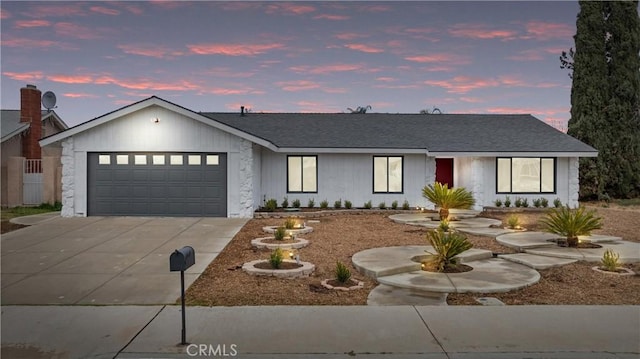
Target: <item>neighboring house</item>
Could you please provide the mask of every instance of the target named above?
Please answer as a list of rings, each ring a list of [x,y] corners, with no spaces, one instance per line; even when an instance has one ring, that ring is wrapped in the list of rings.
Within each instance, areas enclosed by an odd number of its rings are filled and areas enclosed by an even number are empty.
[[[12,207],[27,204],[53,203],[61,200],[61,147],[53,145],[46,148],[41,148],[38,141],[43,137],[55,134],[69,128],[54,111],[41,111],[41,91],[31,84],[21,89],[21,103],[20,110],[1,110],[0,114],[1,130],[1,198],[3,207]]]
[[[311,197],[317,204],[326,199],[331,204],[338,199],[349,200],[357,207],[370,200],[373,204],[409,201],[411,206],[431,206],[422,196],[422,187],[437,181],[472,190],[478,209],[491,204],[497,198],[512,197],[559,199],[564,203],[576,206],[578,198],[578,158],[597,156],[596,150],[529,115],[380,114],[318,113],[198,113],[154,96],[43,139],[42,146],[62,144],[63,182],[63,216],[119,215],[248,217],[268,199],[299,199],[304,206]]]

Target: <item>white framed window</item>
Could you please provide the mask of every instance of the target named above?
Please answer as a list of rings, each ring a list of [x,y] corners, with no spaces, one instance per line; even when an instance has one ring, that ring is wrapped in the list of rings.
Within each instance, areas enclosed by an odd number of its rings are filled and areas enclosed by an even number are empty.
[[[556,158],[542,158],[530,157],[516,158],[497,158],[496,167],[496,193],[555,193],[555,182],[556,162]]]
[[[170,165],[183,165],[183,155],[170,155]]]
[[[207,155],[206,158],[206,164],[209,165],[219,165],[219,155]]]
[[[146,165],[147,163],[147,156],[145,155],[134,155],[134,164],[137,165]]]
[[[165,155],[153,155],[152,157],[152,161],[153,165],[164,165],[165,163]]]
[[[109,155],[99,155],[98,158],[98,164],[101,165],[110,165],[111,163],[111,156]]]
[[[317,156],[287,156],[287,193],[317,193]]]
[[[129,162],[129,155],[125,154],[118,154],[120,155],[116,155],[116,164],[121,165],[127,165]]]
[[[403,156],[373,156],[373,193],[403,193]]]
[[[188,165],[201,165],[201,155],[188,155]]]

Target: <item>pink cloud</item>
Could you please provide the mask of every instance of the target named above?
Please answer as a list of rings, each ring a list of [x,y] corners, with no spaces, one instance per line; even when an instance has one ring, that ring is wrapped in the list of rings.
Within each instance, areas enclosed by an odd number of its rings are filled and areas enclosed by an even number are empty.
[[[333,64],[331,65],[309,66],[310,65],[294,66],[289,68],[291,71],[299,73],[320,74],[326,74],[340,72],[361,71],[365,70],[365,64]]]
[[[52,26],[50,22],[46,20],[20,20],[15,22],[15,26],[18,28],[28,28],[41,27],[45,27]]]
[[[385,51],[382,49],[367,45],[363,44],[346,44],[345,47],[350,49],[367,53],[380,53]]]
[[[5,39],[3,38],[0,42],[2,46],[12,47],[27,48],[36,48],[59,47],[67,47],[56,41],[46,40],[40,40],[24,38],[13,38]]]
[[[98,96],[93,94],[85,93],[63,93],[64,98],[65,97],[74,98],[98,98]]]
[[[185,55],[181,52],[168,49],[162,46],[158,46],[146,44],[142,44],[136,45],[131,44],[127,45],[118,45],[117,47],[126,53],[136,55],[158,58],[172,58],[177,56]]]
[[[537,40],[547,40],[555,38],[570,39],[574,35],[575,29],[571,26],[567,24],[557,23],[551,23],[539,21],[531,21],[527,23],[526,22],[525,26],[528,36],[525,38],[533,38]]]
[[[291,92],[308,90],[320,88],[320,84],[312,81],[302,80],[296,81],[286,81],[276,82],[276,85],[280,87],[285,91],[291,91]]]
[[[451,53],[433,53],[435,54],[423,55],[411,56],[405,57],[405,60],[414,62],[425,63],[444,63],[452,65],[465,65],[470,63],[470,60],[465,56],[455,54]]]
[[[326,88],[322,88],[321,90],[326,93],[337,94],[343,94],[348,92],[349,91],[345,88],[332,88],[324,87]]]
[[[482,24],[457,24],[448,29],[448,31],[453,37],[461,37],[475,39],[494,39],[511,40],[516,38],[517,34],[516,30],[498,29],[490,29]]]
[[[12,17],[11,13],[6,10],[7,9],[1,9],[0,7],[0,19],[4,20]]]
[[[39,3],[35,6],[33,6],[29,9],[28,16],[35,18],[64,17],[83,16],[87,14],[83,8],[83,3],[67,2],[57,2],[52,5],[48,5],[52,3]]]
[[[444,88],[449,93],[463,94],[476,89],[491,87],[495,87],[499,85],[498,81],[492,79],[488,79],[465,76],[457,76],[449,80],[431,80],[425,81],[425,84]]]
[[[395,79],[391,77],[379,77],[375,79],[378,81],[387,82],[391,82],[395,81]]]
[[[208,55],[244,56],[253,56],[265,53],[272,50],[284,49],[284,45],[279,43],[272,43],[270,44],[195,44],[187,45],[187,47],[193,54]]]
[[[481,103],[485,101],[480,98],[476,97],[463,97],[465,96],[461,97],[460,96],[459,100],[464,102],[471,103]]]
[[[352,19],[351,18],[350,16],[342,15],[322,14],[314,17],[312,18],[317,20],[319,19],[336,21],[340,21]]]
[[[46,77],[47,79],[54,82],[64,83],[71,84],[82,84],[91,83],[93,80],[92,76],[88,75],[51,75]]]
[[[369,36],[367,35],[360,34],[356,33],[349,32],[345,33],[340,33],[333,36],[341,40],[345,40],[349,41],[361,38],[365,38]]]
[[[67,22],[59,22],[54,25],[54,29],[57,35],[61,36],[66,37],[89,40],[90,39],[96,39],[100,37],[96,31],[87,27]]]
[[[93,6],[89,8],[91,9],[90,10],[94,12],[106,15],[119,15],[120,13],[120,11],[116,9],[113,9],[100,6]]]
[[[269,3],[266,7],[266,12],[269,14],[292,15],[302,15],[316,11],[315,7],[307,4],[303,4],[296,2],[287,2],[283,3]]]
[[[3,72],[2,74],[5,76],[9,77],[11,79],[19,81],[31,81],[40,80],[44,78],[43,72],[39,71],[35,71],[33,72],[26,72],[22,73],[12,72]]]
[[[240,72],[234,69],[227,67],[216,67],[205,71],[203,74],[217,77],[228,78],[249,78],[255,75],[256,73],[252,71],[244,71]]]
[[[360,6],[358,9],[362,11],[374,13],[374,12],[378,13],[383,12],[387,12],[391,10],[389,6],[377,4],[376,5],[372,5],[376,3],[372,2],[371,2],[366,5]]]

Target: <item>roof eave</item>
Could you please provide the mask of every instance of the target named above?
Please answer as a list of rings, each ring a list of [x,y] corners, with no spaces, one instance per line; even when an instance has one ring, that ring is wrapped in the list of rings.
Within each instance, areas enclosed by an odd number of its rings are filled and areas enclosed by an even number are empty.
[[[273,151],[280,153],[313,153],[315,154],[320,153],[333,154],[331,153],[340,154],[348,153],[353,154],[369,154],[373,153],[396,154],[424,154],[428,155],[430,153],[425,149],[419,149],[413,148],[409,149],[401,148],[366,148],[322,147],[274,147]]]
[[[498,151],[476,152],[466,152],[444,151],[433,151],[429,153],[436,157],[598,157],[598,151],[553,151],[549,152],[539,151],[529,151],[525,152],[521,151],[514,151],[502,152]]]

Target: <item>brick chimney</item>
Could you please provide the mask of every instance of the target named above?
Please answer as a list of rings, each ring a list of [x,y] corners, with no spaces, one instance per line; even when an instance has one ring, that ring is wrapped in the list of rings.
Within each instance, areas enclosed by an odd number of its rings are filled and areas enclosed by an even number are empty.
[[[34,85],[28,85],[20,89],[21,101],[21,105],[20,122],[26,122],[30,123],[30,127],[22,143],[23,156],[29,159],[41,159],[41,148],[38,142],[42,136],[42,125],[41,102],[41,91]]]

